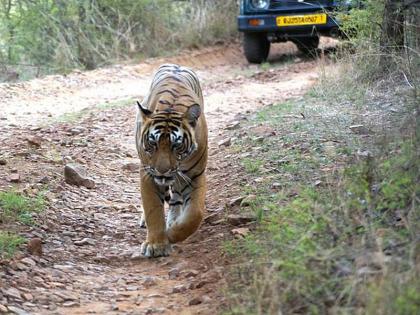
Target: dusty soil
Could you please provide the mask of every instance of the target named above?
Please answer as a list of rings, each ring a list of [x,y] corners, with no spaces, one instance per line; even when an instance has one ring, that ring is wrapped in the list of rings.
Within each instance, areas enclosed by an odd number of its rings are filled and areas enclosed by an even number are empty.
[[[299,55],[292,44],[280,44],[271,52],[270,67],[266,69],[246,64],[239,46],[215,47],[164,59],[153,59],[137,65],[123,65],[87,72],[76,71],[66,76],[51,76],[22,83],[0,85],[2,108],[0,119],[0,158],[7,162],[0,166],[0,190],[14,189],[33,195],[44,190],[48,203],[48,209],[37,215],[38,225],[30,227],[16,227],[27,239],[42,238],[43,256],[31,256],[24,247],[14,259],[0,263],[0,305],[18,314],[136,314],[213,314],[223,302],[224,273],[229,264],[222,251],[223,242],[233,237],[231,232],[234,227],[225,222],[226,204],[239,195],[240,189],[228,181],[235,171],[219,142],[230,137],[230,127],[260,107],[303,94],[317,79],[317,62]],[[139,258],[138,251],[146,232],[138,224],[141,211],[141,202],[138,190],[139,174],[133,135],[136,106],[112,107],[117,100],[141,99],[149,87],[152,71],[163,62],[174,62],[193,67],[202,81],[205,98],[205,111],[209,126],[210,157],[208,171],[207,217],[199,231],[182,244],[177,244],[171,257],[153,259]],[[63,178],[63,166],[71,161],[83,165],[97,185],[92,189],[67,185]],[[87,109],[77,121],[60,121],[63,114]],[[20,175],[19,183],[10,183],[10,176],[13,172]],[[100,108],[96,106],[109,103],[110,107]]]

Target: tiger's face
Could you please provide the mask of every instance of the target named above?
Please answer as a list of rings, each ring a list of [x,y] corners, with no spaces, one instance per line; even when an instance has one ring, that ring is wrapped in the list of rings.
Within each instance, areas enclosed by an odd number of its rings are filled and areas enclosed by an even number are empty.
[[[181,113],[173,112],[169,110],[161,112],[153,113],[139,105],[142,117],[142,125],[140,137],[138,140],[138,151],[143,164],[144,169],[154,180],[157,185],[164,186],[171,186],[175,181],[177,176],[182,176],[182,162],[188,159],[196,150],[197,146],[194,129],[197,120],[200,114],[200,107],[194,105],[188,109],[187,113]]]

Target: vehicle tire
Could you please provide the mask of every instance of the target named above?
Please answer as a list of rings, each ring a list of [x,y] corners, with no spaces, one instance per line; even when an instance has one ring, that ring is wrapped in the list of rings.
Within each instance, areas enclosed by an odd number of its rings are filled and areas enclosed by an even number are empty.
[[[259,64],[263,62],[267,59],[269,53],[270,47],[270,43],[267,38],[265,33],[245,33],[244,36],[243,46],[246,59],[251,63],[255,63]]]
[[[319,36],[315,36],[311,37],[300,37],[292,39],[292,40],[297,47],[299,51],[300,51],[306,55],[310,55],[315,56],[316,54],[317,49],[319,45],[319,40],[320,42]]]

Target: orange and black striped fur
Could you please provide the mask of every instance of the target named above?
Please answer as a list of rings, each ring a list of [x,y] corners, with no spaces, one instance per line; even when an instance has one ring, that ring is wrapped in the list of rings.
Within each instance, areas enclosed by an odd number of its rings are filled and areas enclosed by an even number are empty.
[[[188,68],[170,64],[163,64],[157,71],[153,79],[149,93],[139,105],[136,133],[136,145],[142,165],[141,172],[141,194],[143,202],[144,216],[147,229],[147,239],[142,245],[141,250],[142,254],[149,257],[166,256],[170,251],[170,244],[182,241],[196,231],[201,223],[205,206],[206,181],[205,174],[208,148],[207,141],[207,128],[204,112],[202,91],[196,74]],[[170,207],[165,221],[164,206],[165,201]]]

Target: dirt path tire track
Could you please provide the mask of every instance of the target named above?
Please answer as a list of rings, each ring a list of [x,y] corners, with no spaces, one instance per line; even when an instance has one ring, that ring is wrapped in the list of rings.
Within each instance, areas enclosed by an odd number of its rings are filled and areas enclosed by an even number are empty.
[[[48,187],[47,195],[50,207],[38,217],[41,226],[25,228],[21,231],[27,238],[40,237],[44,244],[44,254],[41,258],[29,257],[34,263],[25,264],[22,259],[28,258],[25,252],[0,267],[0,304],[17,307],[33,314],[213,314],[224,300],[220,289],[224,283],[224,268],[230,264],[222,255],[221,247],[224,241],[231,238],[231,228],[222,220],[217,224],[204,223],[198,232],[185,242],[175,246],[174,253],[169,258],[147,259],[136,256],[146,232],[138,227],[140,207],[138,168],[128,172],[125,166],[137,163],[133,140],[134,106],[91,111],[76,124],[80,131],[74,132],[74,124],[61,122],[37,127],[45,113],[55,117],[63,112],[48,109],[51,104],[76,104],[84,100],[79,109],[109,100],[108,95],[101,95],[101,90],[114,91],[113,98],[138,97],[148,84],[139,88],[139,83],[148,81],[151,70],[163,62],[177,62],[195,67],[203,81],[206,104],[206,113],[210,128],[207,211],[223,219],[225,202],[238,195],[240,187],[233,187],[228,179],[241,168],[230,163],[223,148],[216,144],[227,135],[226,127],[232,120],[239,120],[263,106],[303,94],[317,79],[317,62],[294,57],[295,48],[285,44],[279,47],[277,56],[291,55],[295,62],[291,64],[278,63],[264,72],[259,67],[246,65],[237,46],[219,47],[199,52],[194,56],[182,56],[167,60],[153,60],[140,65],[117,67],[89,73],[77,73],[74,77],[85,76],[81,85],[64,84],[65,92],[56,86],[56,76],[16,85],[0,85],[0,95],[12,86],[16,92],[5,101],[8,107],[0,123],[1,154],[8,162],[6,166],[0,166],[0,186],[2,191],[13,186],[6,179],[15,170],[23,177],[16,189],[32,194]],[[84,165],[97,184],[92,190],[71,186],[64,183],[62,176],[63,165],[70,160]],[[118,73],[119,69],[131,75],[110,79],[109,85],[103,83],[107,74]],[[41,148],[29,145],[26,137],[35,135],[42,139]],[[30,100],[30,114],[25,115],[20,105],[23,100]],[[22,297],[13,297],[4,292],[11,288],[17,289]],[[85,101],[83,94],[94,90],[93,97]],[[117,87],[125,84],[129,87],[120,93]],[[134,74],[138,68],[142,68],[141,75]],[[89,82],[91,76],[97,79],[94,83]],[[37,86],[44,86],[39,92]],[[73,80],[71,75],[66,80]]]

